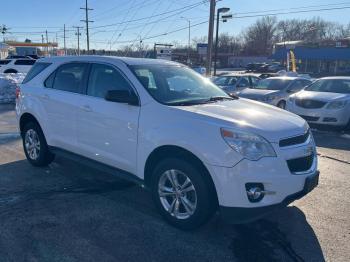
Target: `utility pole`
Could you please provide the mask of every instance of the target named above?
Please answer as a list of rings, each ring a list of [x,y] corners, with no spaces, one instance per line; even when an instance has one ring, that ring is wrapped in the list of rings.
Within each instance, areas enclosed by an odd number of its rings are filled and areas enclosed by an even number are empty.
[[[64,55],[68,55],[66,53],[66,27],[64,23]]]
[[[85,4],[86,2],[85,7],[79,8],[85,10],[85,20],[81,20],[81,21],[86,23],[86,28],[87,44],[87,52],[89,55],[89,49],[90,51],[89,44],[89,23],[94,22],[88,19],[88,12],[94,9],[88,8],[88,1],[86,0],[85,2]]]
[[[226,8],[225,7],[217,9],[217,13],[216,30],[215,48],[214,57],[214,76],[216,76],[217,62],[218,45],[219,39],[218,40],[219,32],[220,14],[228,12],[230,9],[231,8]],[[232,15],[227,15],[223,21],[224,22],[226,22],[228,18],[232,18]],[[224,16],[223,17],[224,19]]]
[[[46,45],[47,55],[49,55],[49,51],[48,40],[48,34],[47,30],[45,31],[46,35],[46,41],[47,47]]]
[[[212,57],[213,38],[214,24],[215,16],[215,12],[216,0],[210,0],[210,10],[209,23],[208,38],[207,57],[206,71],[207,75],[211,76]]]
[[[80,34],[81,36],[80,29],[83,27],[76,26],[72,26],[77,29],[77,32],[74,34],[77,35],[78,47],[78,54],[80,57]]]
[[[9,29],[9,28],[6,27],[6,25],[2,25],[1,27],[0,25],[0,31],[3,35],[3,41],[5,44],[5,35]]]

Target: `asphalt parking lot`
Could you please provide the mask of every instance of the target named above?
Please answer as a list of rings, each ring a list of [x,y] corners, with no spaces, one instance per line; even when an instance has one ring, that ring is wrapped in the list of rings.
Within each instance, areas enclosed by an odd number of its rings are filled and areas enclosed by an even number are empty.
[[[107,174],[100,173],[65,159],[58,159],[46,168],[33,168],[25,159],[20,140],[16,130],[13,106],[0,105],[0,261],[167,261],[350,261],[350,139],[350,135],[337,132],[315,131],[314,135],[318,146],[320,177],[319,186],[307,196],[257,222],[236,226],[223,223],[217,214],[208,224],[194,232],[183,232],[171,227],[163,221],[156,211],[148,192],[137,186],[132,186]]]

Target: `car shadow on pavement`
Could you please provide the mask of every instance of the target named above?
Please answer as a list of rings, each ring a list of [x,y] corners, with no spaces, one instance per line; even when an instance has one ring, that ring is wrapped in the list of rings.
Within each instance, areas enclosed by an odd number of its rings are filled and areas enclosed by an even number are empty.
[[[242,261],[325,261],[316,235],[300,209],[293,206],[282,209],[257,222],[243,225],[235,225],[225,224],[217,213],[208,224],[197,230],[188,232],[181,231],[166,224],[155,209],[148,192],[139,187],[107,174],[102,173],[68,160],[59,158],[47,168],[37,168],[31,167],[25,159],[0,165],[0,233],[0,257],[13,261],[23,261],[23,254],[26,254],[25,261],[42,261],[47,254],[55,254],[52,260],[59,261],[76,261],[75,257],[82,261]]]
[[[316,235],[309,223],[308,223],[304,214],[298,207],[291,206],[272,213],[265,218],[252,223],[233,226],[237,233],[232,242],[231,247],[237,260],[242,262],[249,261],[260,261],[264,262],[277,261],[325,261],[324,256]]]

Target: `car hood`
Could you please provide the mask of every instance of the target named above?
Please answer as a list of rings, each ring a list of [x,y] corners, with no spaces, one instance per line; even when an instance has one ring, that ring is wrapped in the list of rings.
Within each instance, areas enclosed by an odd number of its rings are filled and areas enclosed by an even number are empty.
[[[252,99],[256,98],[260,98],[266,96],[266,95],[277,94],[281,91],[277,90],[271,90],[253,89],[248,88],[239,93],[239,96],[246,98]]]
[[[306,91],[305,90],[298,92],[295,96],[299,99],[309,99],[322,101],[327,102],[340,99],[340,100],[345,99],[350,99],[350,94],[332,93],[328,92],[324,92]]]
[[[236,128],[240,130],[254,133],[262,136],[270,142],[277,142],[282,138],[299,135],[304,133],[308,127],[305,120],[296,115],[269,105],[245,99],[237,99],[239,100],[221,101],[214,103],[191,106],[178,107],[176,108],[202,116],[202,120],[208,122],[209,118],[211,123],[217,124],[221,127],[227,127]]]

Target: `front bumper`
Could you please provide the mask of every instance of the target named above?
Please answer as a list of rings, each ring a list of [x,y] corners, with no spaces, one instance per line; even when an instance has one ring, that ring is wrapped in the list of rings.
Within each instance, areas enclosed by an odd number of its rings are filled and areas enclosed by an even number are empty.
[[[304,118],[307,122],[315,124],[325,125],[340,126],[345,126],[349,123],[350,119],[348,112],[348,107],[342,109],[336,110],[330,110],[325,108],[313,109],[309,109],[300,107],[289,101],[287,103],[287,110],[300,116]]]
[[[260,218],[271,212],[281,208],[285,207],[294,201],[301,198],[310,192],[318,185],[319,175],[319,171],[315,171],[313,174],[306,177],[304,183],[303,189],[300,191],[287,196],[281,203],[265,206],[252,208],[240,207],[230,207],[220,206],[220,212],[221,216],[226,222],[235,224],[246,223],[251,222]]]

